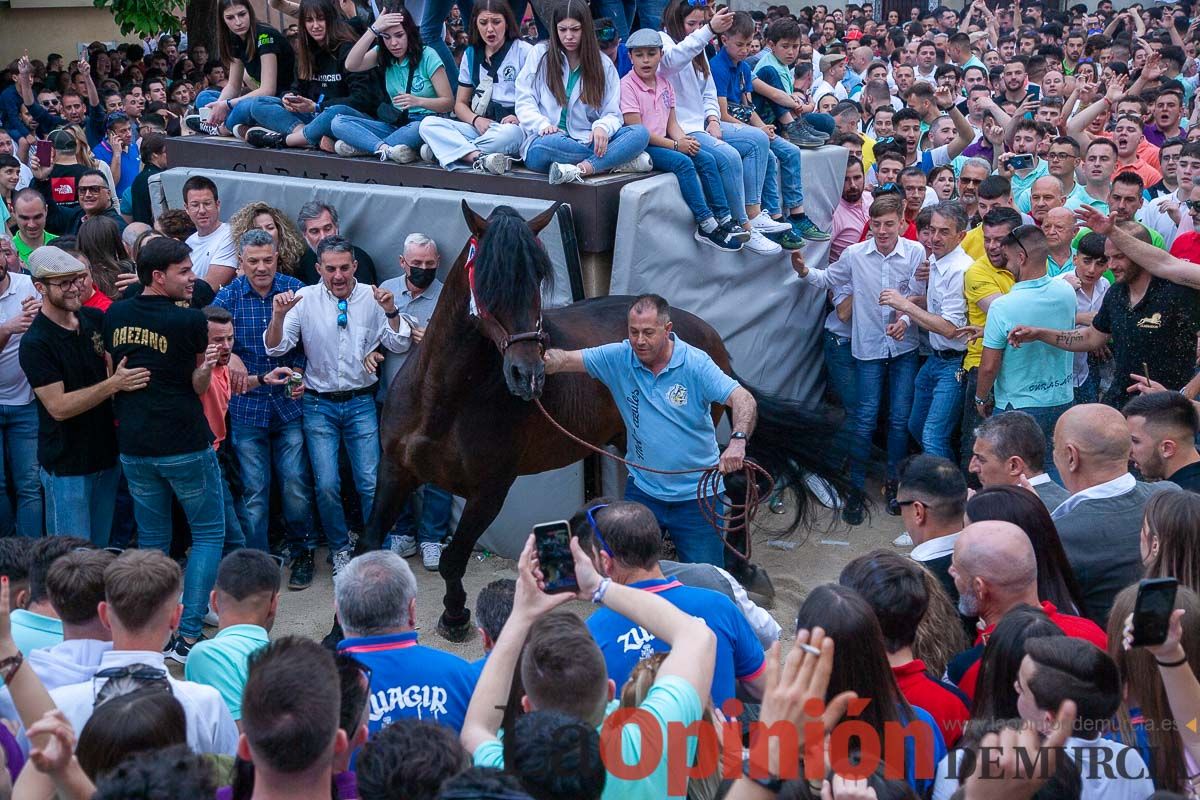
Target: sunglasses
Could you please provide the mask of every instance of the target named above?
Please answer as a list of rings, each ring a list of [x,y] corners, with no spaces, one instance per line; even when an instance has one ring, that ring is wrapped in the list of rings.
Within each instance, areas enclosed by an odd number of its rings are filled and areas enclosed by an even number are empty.
[[[109,187],[103,185],[97,186],[83,186],[81,185],[77,187],[77,192],[81,195],[89,195],[98,194],[107,189]]]
[[[697,8],[698,7],[703,8],[708,6],[709,4],[708,0],[686,0],[689,7]]]
[[[348,323],[348,301],[345,299],[340,299],[337,303],[337,308],[338,312],[337,319],[337,325],[341,328],[347,327]]]
[[[1185,204],[1190,213],[1195,213],[1200,212],[1200,200],[1186,200]]]
[[[140,663],[110,668],[98,671],[93,678],[94,706],[98,707],[107,701],[146,688],[151,688],[168,694],[173,693],[165,670]],[[106,682],[96,690],[96,683],[99,679]]]
[[[586,510],[586,518],[592,531],[603,551],[611,557],[614,556],[606,541],[599,530],[593,514],[604,508],[608,507],[609,504],[599,504]]]
[[[57,99],[49,99],[43,100],[40,104],[47,108],[51,108],[60,105],[60,101]]]

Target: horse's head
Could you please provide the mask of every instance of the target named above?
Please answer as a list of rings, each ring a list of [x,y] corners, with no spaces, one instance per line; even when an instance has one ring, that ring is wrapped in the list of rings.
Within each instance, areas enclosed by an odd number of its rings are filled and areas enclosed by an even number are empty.
[[[475,304],[476,319],[483,333],[495,343],[503,357],[504,377],[510,392],[526,401],[539,397],[544,384],[545,374],[542,356],[546,338],[542,328],[541,292],[544,285],[553,285],[553,271],[549,258],[536,236],[551,221],[560,204],[555,204],[527,223],[512,207],[498,206],[486,220],[473,211],[464,199],[462,209],[468,226],[478,243],[473,265],[472,294]]]

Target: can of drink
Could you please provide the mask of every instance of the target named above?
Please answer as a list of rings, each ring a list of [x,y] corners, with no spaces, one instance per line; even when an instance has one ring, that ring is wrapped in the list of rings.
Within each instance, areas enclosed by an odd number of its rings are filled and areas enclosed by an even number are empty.
[[[303,375],[300,371],[293,370],[288,380],[289,391],[293,391],[303,385]]]

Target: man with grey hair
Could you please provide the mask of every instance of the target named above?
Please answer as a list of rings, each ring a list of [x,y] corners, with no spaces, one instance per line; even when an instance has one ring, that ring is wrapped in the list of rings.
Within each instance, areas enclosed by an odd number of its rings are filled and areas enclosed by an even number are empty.
[[[1006,521],[983,521],[966,526],[955,541],[950,571],[959,594],[958,608],[961,615],[978,617],[979,634],[974,647],[955,656],[946,667],[947,674],[968,696],[973,698],[984,644],[1004,615],[1019,605],[1029,605],[1044,611],[1049,619],[1069,637],[1085,639],[1103,650],[1107,649],[1107,636],[1101,628],[1087,619],[1059,612],[1049,601],[1042,601],[1038,596],[1037,562],[1030,538],[1020,527]]]
[[[240,275],[219,291],[213,304],[228,310],[233,317],[235,337],[233,351],[244,366],[244,370],[231,376],[234,392],[230,402],[231,440],[241,468],[246,516],[246,537],[248,546],[264,550],[268,549],[268,527],[272,474],[278,479],[285,525],[285,557],[291,560],[290,590],[306,589],[312,582],[315,535],[311,522],[311,480],[305,450],[301,405],[287,387],[265,385],[260,379],[257,386],[241,393],[243,386],[281,366],[301,370],[306,363],[299,347],[277,356],[268,355],[262,338],[271,320],[274,297],[304,288],[298,279],[278,272],[276,243],[268,232],[251,228],[237,242]]]
[[[403,251],[399,259],[402,275],[382,282],[381,288],[392,293],[398,308],[412,328],[412,342],[420,343],[444,285],[436,276],[440,263],[437,243],[425,234],[415,231],[405,238]],[[431,571],[438,571],[443,542],[448,533],[451,515],[452,494],[428,482],[417,488],[404,507],[391,535],[390,548],[404,558],[415,555],[419,544],[424,568]],[[383,360],[382,394],[396,377],[409,356],[409,352],[381,354],[377,351],[368,356],[368,368]],[[421,516],[414,533],[414,501],[415,496],[420,496]]]
[[[974,444],[968,471],[976,475],[984,488],[1003,485],[1019,485],[1024,477],[1050,512],[1069,497],[1069,492],[1051,479],[1045,471],[1046,445],[1044,434],[1035,419],[1026,412],[1014,410],[987,418],[976,428]]]
[[[134,247],[139,237],[147,231],[153,230],[151,226],[145,223],[135,221],[128,224],[121,234],[122,243],[126,251],[127,256],[132,260],[136,260],[134,252]]]
[[[985,160],[978,157],[971,157],[964,162],[957,178],[958,199],[968,217],[968,228],[974,228],[982,223],[982,216],[978,208],[978,193],[980,185],[991,174],[991,165]]]
[[[334,587],[337,618],[347,637],[338,646],[339,652],[352,656],[370,671],[369,731],[372,735],[399,719],[421,719],[440,723],[460,733],[476,680],[476,667],[453,654],[419,645],[416,628],[417,582],[407,563],[388,549],[365,554],[351,560],[338,574]]]
[[[912,296],[908,297],[894,289],[883,289],[878,304],[896,309],[899,315],[907,315],[928,332],[932,354],[917,374],[915,395],[908,422],[909,432],[920,441],[925,452],[945,458],[953,458],[951,437],[960,414],[964,387],[959,377],[966,346],[958,332],[966,323],[966,303],[963,290],[964,275],[974,260],[963,250],[961,244],[967,228],[967,214],[960,203],[947,201],[938,204],[933,210],[928,239],[934,258],[928,262],[928,278],[921,280],[915,271],[909,283]]]
[[[304,285],[315,285],[321,281],[316,252],[319,242],[328,236],[340,236],[339,219],[337,211],[333,206],[319,201],[309,201],[302,206],[297,216],[297,224],[309,247],[301,258],[297,267],[296,273]],[[357,265],[356,276],[359,281],[371,285],[377,285],[376,269],[373,261],[369,254],[355,246],[352,251]]]

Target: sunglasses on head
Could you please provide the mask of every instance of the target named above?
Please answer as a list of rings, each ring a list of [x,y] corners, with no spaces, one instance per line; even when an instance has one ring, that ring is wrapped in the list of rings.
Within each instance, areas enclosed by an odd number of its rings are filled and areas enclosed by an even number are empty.
[[[337,325],[341,328],[345,328],[348,324],[348,301],[345,299],[340,299],[337,303],[337,308],[338,312],[337,319]]]
[[[615,28],[611,26],[607,26],[597,30],[596,34],[598,42],[602,44],[608,44],[615,40],[617,33]]]
[[[688,6],[695,8],[703,8],[708,6],[709,4],[708,0],[687,0]]]
[[[587,509],[586,513],[586,517],[594,535],[602,550],[612,558],[613,554],[607,543],[600,532],[596,523],[594,515],[602,509],[610,505],[606,503],[596,505]]]

